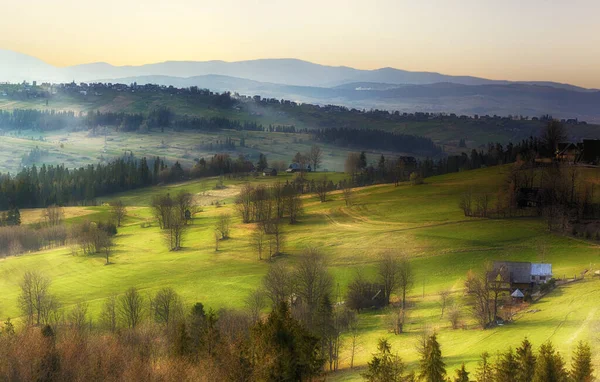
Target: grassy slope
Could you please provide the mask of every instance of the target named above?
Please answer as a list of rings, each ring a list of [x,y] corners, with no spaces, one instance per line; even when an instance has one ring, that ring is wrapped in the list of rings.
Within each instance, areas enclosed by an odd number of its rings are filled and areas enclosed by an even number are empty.
[[[47,106],[44,99],[13,100],[0,97],[0,109],[31,108],[46,110],[72,110],[77,112],[98,111],[119,111],[145,113],[159,105],[169,107],[178,114],[200,115],[205,117],[220,116],[230,118],[257,122],[266,126],[270,124],[294,125],[300,128],[312,128],[326,126],[361,128],[367,127],[429,137],[439,144],[445,145],[446,152],[464,151],[457,148],[458,141],[462,138],[466,139],[469,148],[485,145],[489,142],[515,142],[532,135],[537,137],[542,123],[527,120],[515,126],[506,126],[501,122],[495,121],[487,123],[468,120],[451,122],[431,121],[396,122],[383,119],[369,119],[357,114],[328,111],[324,112],[316,112],[308,106],[294,107],[282,105],[272,105],[268,106],[251,104],[241,110],[217,109],[205,100],[191,99],[181,95],[172,95],[145,92],[127,93],[106,90],[101,96],[59,94],[53,97]],[[570,135],[577,137],[598,137],[598,125],[568,126]]]
[[[485,350],[492,352],[514,346],[526,335],[537,344],[551,338],[563,353],[568,354],[578,339],[591,340],[597,355],[600,348],[596,335],[599,316],[596,309],[600,281],[592,280],[560,289],[534,307],[541,312],[522,314],[515,324],[485,331],[475,329],[452,331],[445,320],[440,320],[436,294],[442,289],[452,288],[456,301],[460,300],[463,279],[468,269],[478,269],[485,261],[499,259],[540,260],[538,255],[542,242],[546,249],[546,261],[552,262],[557,275],[573,275],[592,265],[595,270],[600,264],[600,249],[597,245],[547,233],[541,220],[533,219],[487,220],[465,218],[456,206],[458,195],[468,187],[494,192],[503,180],[506,166],[430,178],[423,186],[375,186],[356,190],[356,205],[347,209],[339,194],[333,194],[327,203],[319,203],[313,195],[305,199],[306,215],[297,226],[288,227],[287,255],[277,260],[290,264],[298,260],[303,248],[310,245],[318,247],[329,257],[331,269],[342,291],[358,269],[372,275],[378,254],[391,250],[403,251],[411,256],[417,280],[411,293],[412,311],[407,335],[393,336],[386,331],[386,319],[381,311],[361,314],[360,347],[355,360],[356,365],[364,365],[375,350],[378,337],[389,337],[398,353],[413,367],[417,356],[413,346],[425,327],[438,330],[449,370],[465,361],[469,369],[474,370],[478,355]],[[231,199],[240,182],[225,182],[230,187],[223,191],[211,191],[214,179],[168,187],[171,193],[180,188],[192,191],[207,201],[225,201],[225,207],[206,206],[198,215],[182,252],[172,253],[165,250],[156,227],[142,229],[139,223],[150,218],[148,209],[144,207],[153,194],[166,192],[165,188],[142,190],[118,196],[133,207],[118,237],[114,265],[104,266],[102,257],[71,256],[66,248],[0,260],[0,317],[17,316],[18,281],[25,270],[35,268],[52,277],[54,291],[67,306],[83,300],[89,301],[92,313],[96,316],[105,296],[123,292],[128,286],[136,286],[149,294],[164,286],[173,286],[189,304],[198,300],[211,307],[242,307],[245,296],[259,284],[269,264],[257,260],[248,244],[249,227],[235,218],[231,239],[222,243],[218,253],[213,250],[212,224],[219,213],[231,210]],[[357,369],[336,374],[334,378],[352,380],[360,377]],[[347,347],[342,354],[341,368],[348,368],[349,352]],[[106,213],[104,207],[95,207],[90,211],[96,217]]]

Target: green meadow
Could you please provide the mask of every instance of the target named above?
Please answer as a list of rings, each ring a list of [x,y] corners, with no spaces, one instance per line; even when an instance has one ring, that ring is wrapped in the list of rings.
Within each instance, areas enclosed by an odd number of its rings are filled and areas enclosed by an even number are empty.
[[[315,247],[324,253],[343,297],[347,285],[359,270],[369,276],[374,274],[379,255],[391,251],[410,256],[416,280],[410,294],[410,310],[405,334],[395,335],[387,330],[387,315],[385,311],[364,312],[359,315],[359,334],[354,369],[350,369],[350,346],[347,338],[342,351],[341,371],[330,376],[334,380],[357,380],[381,337],[389,338],[394,349],[412,369],[417,360],[416,344],[424,331],[437,330],[449,373],[463,362],[473,372],[483,350],[491,353],[517,346],[525,336],[537,346],[550,339],[568,359],[578,340],[589,340],[595,354],[600,354],[600,315],[597,310],[600,293],[600,279],[591,277],[560,287],[519,313],[514,322],[485,331],[477,328],[464,304],[463,283],[468,270],[480,270],[485,262],[496,260],[551,261],[555,276],[571,278],[585,270],[600,269],[600,247],[598,243],[549,233],[542,218],[491,219],[465,218],[458,206],[458,196],[467,189],[494,194],[502,185],[509,167],[502,166],[429,178],[423,185],[380,185],[354,189],[354,204],[347,208],[340,192],[332,192],[326,203],[320,203],[315,195],[304,196],[304,214],[297,225],[286,227],[285,254],[274,261],[295,264],[306,247]],[[52,289],[66,309],[82,300],[89,303],[91,315],[95,320],[105,298],[134,286],[149,296],[164,286],[171,286],[180,293],[188,305],[198,302],[215,309],[224,307],[244,308],[244,298],[260,284],[270,262],[258,260],[249,243],[250,224],[242,224],[234,209],[233,201],[238,189],[246,180],[224,180],[226,189],[215,191],[216,177],[174,185],[137,190],[101,200],[121,199],[128,207],[128,215],[118,233],[111,265],[105,266],[103,256],[72,255],[68,247],[0,259],[0,318],[20,316],[17,304],[18,284],[25,270],[36,269],[52,279]],[[157,224],[142,229],[142,223],[153,221],[148,204],[153,195],[180,190],[192,192],[203,209],[196,214],[181,251],[168,252]],[[453,330],[447,320],[441,317],[438,292],[450,288],[454,302],[462,307],[464,328]],[[98,220],[108,216],[108,206],[69,208],[65,210],[68,223],[82,219]],[[231,238],[221,242],[218,252],[214,248],[213,225],[222,212],[233,215]],[[287,181],[292,175],[282,174],[276,177],[248,178],[252,182]],[[24,223],[39,220],[39,211],[23,211]],[[588,170],[587,177],[598,180],[598,170]],[[339,180],[345,174],[328,172],[330,179]],[[595,358],[596,369],[600,369],[600,358]]]

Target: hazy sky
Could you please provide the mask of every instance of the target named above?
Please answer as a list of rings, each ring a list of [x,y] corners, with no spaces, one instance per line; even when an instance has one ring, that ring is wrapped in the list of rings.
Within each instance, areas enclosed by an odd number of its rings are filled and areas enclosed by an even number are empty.
[[[465,74],[498,79],[525,80],[550,80],[600,88],[600,0],[332,0],[261,0],[143,0],[1,0],[0,47],[32,55],[59,66],[102,61],[117,65],[139,64],[171,60],[222,60],[231,61],[261,58],[298,58],[329,65],[343,65],[366,69],[389,67],[419,71],[435,71],[447,74]]]

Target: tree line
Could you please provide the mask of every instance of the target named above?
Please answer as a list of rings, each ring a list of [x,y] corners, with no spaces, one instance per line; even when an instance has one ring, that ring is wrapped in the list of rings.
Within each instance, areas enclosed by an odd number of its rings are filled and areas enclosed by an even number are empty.
[[[41,380],[50,381],[98,378],[102,380],[259,380],[309,380],[321,377],[324,372],[339,370],[339,350],[346,345],[354,352],[357,330],[355,313],[336,302],[333,279],[327,269],[325,257],[317,250],[308,248],[295,266],[287,267],[277,261],[271,265],[261,288],[249,294],[242,310],[223,309],[215,311],[198,302],[187,307],[179,294],[169,286],[146,295],[134,287],[105,299],[98,316],[92,318],[87,304],[82,302],[64,307],[52,290],[52,280],[35,271],[26,272],[21,279],[18,303],[25,319],[25,327],[18,332],[9,318],[0,327],[0,376],[9,380]],[[448,373],[440,344],[435,333],[425,331],[414,346],[420,357],[416,369],[410,373],[387,339],[380,339],[376,351],[361,375],[367,381],[508,382],[586,382],[594,380],[592,353],[588,344],[580,342],[575,349],[569,370],[560,353],[547,341],[536,350],[526,338],[516,349],[508,348],[493,359],[488,352],[482,353],[476,369],[470,372],[462,365],[452,378]]]

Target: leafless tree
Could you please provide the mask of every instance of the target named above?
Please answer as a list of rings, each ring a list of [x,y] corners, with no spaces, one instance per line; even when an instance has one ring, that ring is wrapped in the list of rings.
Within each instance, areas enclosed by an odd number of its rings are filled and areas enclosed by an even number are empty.
[[[113,238],[105,232],[101,230],[100,234],[100,238],[99,245],[100,246],[99,251],[103,252],[105,256],[106,260],[106,265],[110,264],[110,257],[114,251],[115,244]]]
[[[154,196],[151,201],[151,206],[152,212],[155,218],[158,222],[161,229],[166,229],[170,227],[170,220],[173,216],[177,216],[173,212],[174,207],[174,202],[168,193],[167,195]]]
[[[327,199],[327,195],[329,191],[329,184],[327,176],[324,176],[315,182],[316,190],[317,194],[319,197],[320,202],[325,202]]]
[[[294,275],[294,289],[302,305],[305,309],[303,320],[307,327],[312,327],[316,312],[326,296],[331,296],[333,285],[333,279],[326,266],[325,257],[315,248],[308,248],[302,255],[301,260],[295,268]]]
[[[187,225],[189,221],[193,216],[196,211],[196,207],[194,204],[194,198],[192,194],[184,191],[182,191],[176,195],[174,199],[174,204],[180,219]]]
[[[400,255],[398,262],[398,283],[402,296],[402,308],[403,312],[407,310],[406,303],[406,296],[408,292],[412,289],[414,282],[414,273],[410,264],[408,256],[404,255]]]
[[[491,305],[491,293],[490,286],[488,282],[488,276],[487,272],[477,273],[469,271],[465,285],[467,294],[474,318],[477,320],[482,329],[484,329],[494,320],[494,309]]]
[[[44,211],[44,219],[47,225],[51,227],[59,225],[63,222],[64,218],[64,211],[61,206],[52,205],[47,207]]]
[[[255,249],[259,260],[262,260],[262,256],[268,244],[266,235],[264,231],[261,226],[256,226],[250,235],[250,242],[251,246]]]
[[[156,322],[163,324],[167,326],[171,323],[182,317],[183,317],[183,304],[179,295],[170,287],[166,287],[159,290],[151,300],[150,303],[152,314]]]
[[[383,292],[388,305],[390,302],[391,294],[395,292],[400,285],[400,267],[398,255],[390,253],[382,254],[378,268],[378,276],[379,282],[383,287]]]
[[[224,240],[229,238],[230,233],[231,215],[226,213],[222,213],[224,214],[219,215],[218,219],[216,223],[215,230],[219,232],[221,236],[221,240]]]
[[[312,146],[308,155],[310,161],[313,166],[313,170],[316,171],[320,166],[322,162],[323,153],[320,147],[316,145],[312,145]]]
[[[44,321],[44,317],[48,315],[48,310],[52,304],[52,297],[49,291],[51,283],[50,279],[41,274],[36,271],[27,271],[23,276],[20,286],[21,291],[18,299],[19,305],[24,316],[27,317],[27,323],[30,325],[34,324],[39,325]]]
[[[443,318],[445,309],[451,297],[451,291],[446,289],[445,289],[439,292],[439,301],[441,309],[441,318]]]
[[[260,315],[261,311],[267,307],[266,299],[266,295],[264,291],[260,289],[256,289],[249,294],[246,299],[245,302],[246,307],[250,315],[252,322],[255,323],[260,320]]]
[[[89,328],[90,324],[88,316],[88,303],[81,302],[76,304],[69,314],[69,321],[72,327],[76,330],[80,332],[88,328]]]
[[[344,169],[345,173],[349,174],[354,177],[354,176],[360,169],[360,153],[348,153],[347,157],[345,161]]]
[[[472,216],[472,193],[470,189],[469,189],[461,195],[461,197],[459,201],[459,207],[463,210],[464,216]]]
[[[100,316],[100,321],[101,325],[109,330],[113,333],[116,332],[117,326],[118,324],[117,297],[111,294],[106,300],[103,306]]]
[[[347,207],[348,207],[352,206],[353,202],[353,190],[350,184],[350,182],[344,182],[342,190],[343,190],[343,196],[346,206]]]
[[[462,315],[460,307],[457,305],[453,305],[450,309],[448,313],[448,319],[453,329],[457,329],[459,327],[461,316]]]
[[[290,272],[281,262],[276,262],[271,265],[263,280],[263,284],[266,297],[270,300],[272,307],[276,307],[280,302],[286,302],[291,292],[291,287],[292,277]]]
[[[300,194],[294,187],[290,185],[285,187],[284,194],[284,208],[289,217],[289,223],[294,224],[297,222],[298,218],[301,214],[303,209],[302,203],[302,199],[300,198]]]
[[[221,237],[221,235],[219,231],[215,230],[213,231],[215,242],[215,252],[218,252],[219,250],[219,245]]]
[[[127,213],[127,210],[125,206],[121,200],[117,200],[111,203],[110,204],[110,214],[112,219],[118,227],[120,227],[122,222],[125,217]]]
[[[542,134],[542,140],[546,146],[548,153],[553,156],[558,148],[558,144],[566,140],[567,136],[566,131],[563,125],[557,120],[553,120],[548,122]]]
[[[169,250],[173,251],[177,251],[181,249],[183,240],[187,231],[188,227],[185,217],[186,216],[182,217],[180,213],[175,209],[171,209],[171,215],[169,218],[169,224],[166,228],[164,232],[165,240],[169,246]]]
[[[282,253],[284,248],[285,240],[285,233],[283,227],[283,223],[281,219],[276,219],[271,219],[269,226],[269,234],[271,238],[270,242],[272,245],[270,248],[270,257],[276,256]]]
[[[254,189],[249,183],[245,183],[242,187],[237,197],[235,202],[237,211],[240,213],[243,223],[249,223],[252,219],[252,201],[253,197]]]
[[[131,287],[123,295],[119,297],[118,306],[118,311],[119,317],[125,324],[128,328],[133,329],[141,322],[143,311],[144,299],[135,287]]]

